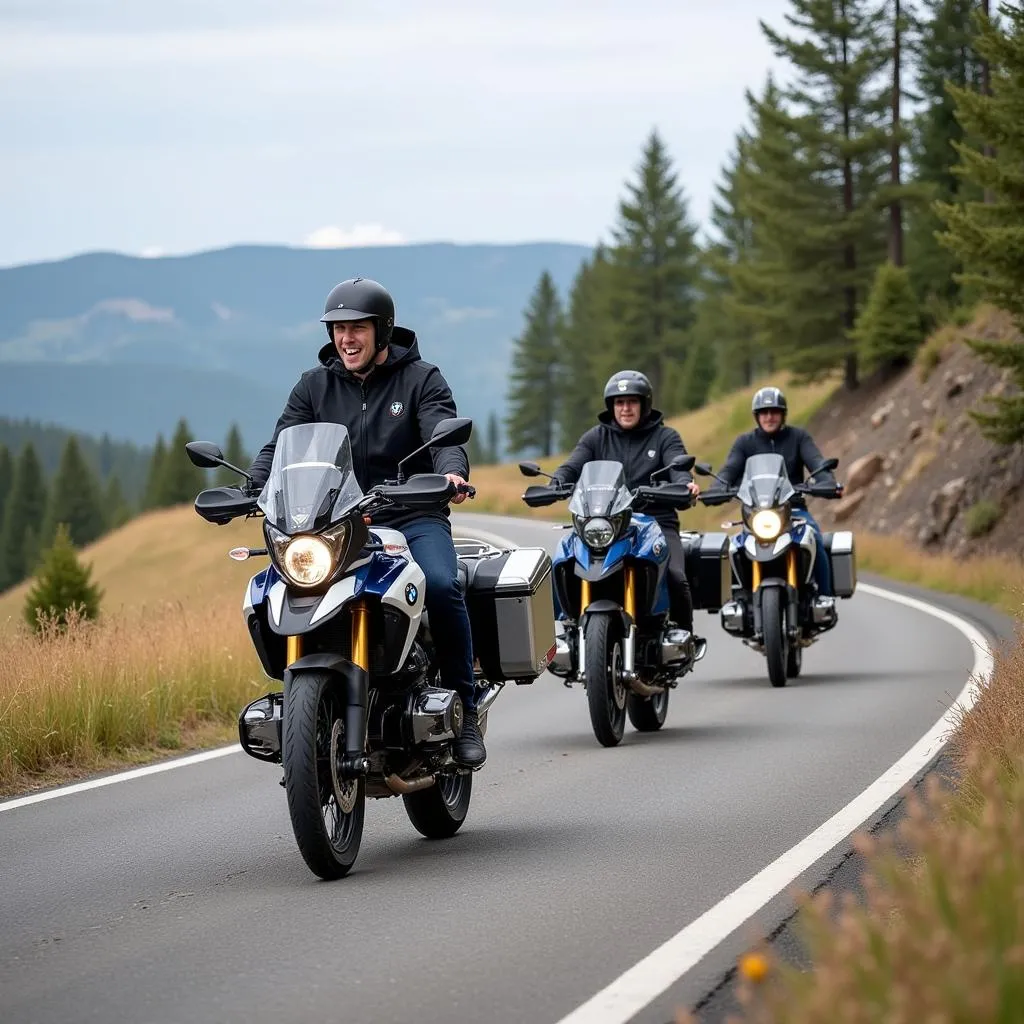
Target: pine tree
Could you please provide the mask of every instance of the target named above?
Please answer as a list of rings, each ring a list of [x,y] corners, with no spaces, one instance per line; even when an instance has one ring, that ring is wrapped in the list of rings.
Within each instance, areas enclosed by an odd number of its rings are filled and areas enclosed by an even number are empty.
[[[53,544],[45,551],[35,582],[26,597],[24,612],[26,621],[38,632],[42,632],[47,620],[59,626],[66,626],[71,612],[76,613],[82,619],[92,620],[98,618],[102,592],[91,580],[91,566],[83,565],[78,559],[66,525],[62,523],[57,528]]]
[[[604,408],[602,395],[605,382],[619,367],[618,349],[615,331],[616,327],[610,311],[610,297],[614,271],[603,246],[598,244],[590,260],[582,262],[571,288],[568,312],[563,325],[561,344],[563,368],[557,414],[559,446],[562,450],[571,449],[584,431],[594,425],[595,418]]]
[[[627,184],[627,197],[619,202],[618,220],[612,231],[614,243],[609,255],[613,270],[609,312],[616,326],[618,359],[622,366],[641,370],[650,378],[656,405],[670,413],[680,406],[679,396],[665,392],[669,366],[683,363],[687,357],[696,311],[696,290],[699,274],[699,254],[695,239],[696,227],[689,219],[688,204],[659,133],[652,131],[645,145],[635,182]]]
[[[252,460],[244,448],[240,430],[237,424],[233,423],[228,435],[224,452],[225,460],[240,469],[246,470]],[[221,466],[215,473],[215,485],[237,486],[244,481],[237,474]]]
[[[4,553],[0,559],[5,574],[0,583],[0,591],[19,582],[34,571],[38,559],[40,531],[47,504],[47,489],[41,464],[31,443],[27,443],[23,448],[15,466],[11,491],[8,498],[0,540],[0,549]]]
[[[114,530],[128,522],[132,517],[132,510],[124,496],[119,476],[113,473],[109,478],[105,489],[103,502],[106,530]]]
[[[143,495],[142,507],[147,510],[158,508],[162,506],[162,481],[164,473],[164,465],[167,455],[167,450],[162,434],[158,435],[150,460],[146,483]]]
[[[538,282],[525,315],[526,325],[524,332],[514,343],[510,388],[508,397],[509,413],[507,420],[508,444],[512,451],[538,450],[544,457],[554,452],[554,438],[561,372],[560,340],[563,316],[560,300],[550,273],[544,270]]]
[[[958,118],[966,130],[984,140],[994,155],[987,155],[962,142],[954,144],[961,161],[953,168],[956,174],[990,192],[992,201],[970,201],[960,205],[937,203],[935,208],[948,227],[939,240],[962,259],[965,269],[959,280],[976,288],[980,294],[1011,314],[1019,331],[1024,332],[1024,177],[1024,11],[1003,4],[999,11],[1007,20],[1004,29],[983,16],[978,17],[977,51],[988,61],[992,95],[950,85]],[[1024,343],[971,339],[967,343],[988,362],[1011,371],[1019,391],[1015,394],[989,397],[992,412],[972,411],[984,435],[1001,444],[1024,442]]]
[[[859,317],[854,333],[864,364],[870,368],[894,369],[907,365],[924,338],[924,327],[916,295],[913,290],[907,269],[888,261],[879,267],[871,293]]]
[[[41,535],[43,544],[48,545],[55,535],[58,523],[66,524],[73,545],[83,547],[100,537],[105,531],[105,519],[99,484],[92,469],[84,460],[76,437],[72,435],[68,439],[52,485]]]
[[[859,303],[866,297],[877,266],[885,255],[884,223],[879,210],[901,199],[903,188],[884,185],[893,143],[892,126],[884,123],[891,104],[891,90],[879,82],[879,74],[892,57],[891,40],[882,35],[886,25],[876,5],[866,0],[790,0],[794,12],[784,17],[807,38],[788,38],[760,23],[777,56],[787,57],[795,66],[798,81],[786,91],[794,109],[788,124],[813,162],[815,178],[833,184],[836,209],[825,221],[805,221],[804,230],[835,250],[841,259],[837,280],[842,290],[842,360],[846,388],[855,388],[859,382],[855,344],[852,339]],[[801,339],[801,346],[811,350],[828,344],[827,338]],[[808,352],[811,361],[822,362],[816,353]]]
[[[7,501],[13,485],[14,467],[10,452],[6,445],[0,444],[0,538],[2,538],[2,532]],[[0,589],[3,589],[6,576],[5,561],[5,550],[0,543]]]
[[[982,189],[969,180],[963,181],[952,171],[957,159],[955,144],[970,144],[956,115],[954,98],[946,88],[946,81],[962,89],[979,90],[981,83],[981,65],[974,47],[975,32],[972,15],[977,0],[920,0],[923,9],[912,50],[916,73],[916,89],[924,105],[913,121],[910,157],[916,179],[931,199],[949,204],[982,199]],[[946,308],[959,300],[960,286],[953,276],[962,269],[959,259],[935,239],[942,223],[932,203],[922,203],[908,210],[907,257],[915,289],[925,302],[933,297]]]
[[[744,160],[737,166],[735,187],[739,214],[751,224],[751,238],[744,257],[729,266],[730,289],[724,300],[727,313],[748,336],[752,360],[763,366],[791,369],[798,377],[812,378],[839,365],[848,350],[844,335],[843,248],[835,242],[835,227],[842,215],[834,184],[824,176],[817,149],[808,146],[783,106],[780,92],[770,77],[760,98],[747,91],[746,98],[754,121],[749,142],[744,148]]]
[[[159,486],[159,504],[163,507],[193,503],[197,494],[206,486],[207,471],[193,465],[187,455],[185,446],[192,438],[187,422],[181,418],[164,457]],[[236,483],[240,478],[234,477]]]
[[[100,482],[106,481],[113,468],[116,454],[113,442],[107,433],[103,433],[98,447],[97,456],[97,465]]]
[[[502,455],[501,448],[500,427],[497,414],[493,411],[489,415],[487,427],[487,440],[486,444],[487,452],[487,461],[491,464],[496,464],[500,462]]]

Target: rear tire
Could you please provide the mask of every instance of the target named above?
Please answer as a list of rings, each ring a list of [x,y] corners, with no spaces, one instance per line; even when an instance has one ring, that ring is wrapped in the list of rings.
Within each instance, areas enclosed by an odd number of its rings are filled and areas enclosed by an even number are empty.
[[[623,736],[626,717],[626,688],[619,675],[621,667],[621,647],[620,632],[609,615],[596,615],[589,623],[585,638],[585,679],[591,723],[596,738],[605,747],[618,746]]]
[[[337,778],[337,760],[344,751],[343,705],[331,675],[322,671],[296,674],[286,689],[283,708],[282,758],[288,806],[294,833],[301,855],[312,872],[327,881],[344,877],[351,870],[359,851],[363,831],[365,807],[365,779],[344,782]]]
[[[455,775],[441,776],[432,787],[402,796],[406,812],[415,829],[428,839],[444,839],[453,837],[466,819],[471,799],[472,773],[460,773]]]
[[[630,693],[627,698],[627,710],[630,721],[636,730],[640,732],[653,732],[661,729],[666,719],[669,700],[669,690],[646,698]]]
[[[802,668],[802,652],[803,648],[797,645],[791,645],[789,649],[786,666],[787,678],[795,678],[799,676]]]
[[[782,687],[786,686],[789,650],[781,588],[772,586],[764,589],[761,593],[762,608],[761,615],[765,652],[770,682],[773,687]]]

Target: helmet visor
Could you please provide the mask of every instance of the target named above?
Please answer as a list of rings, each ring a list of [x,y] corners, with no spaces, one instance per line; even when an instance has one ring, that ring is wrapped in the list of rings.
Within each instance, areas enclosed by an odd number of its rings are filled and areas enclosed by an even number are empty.
[[[320,318],[321,322],[327,323],[347,321],[370,320],[376,320],[378,315],[349,308],[339,308],[330,310]]]

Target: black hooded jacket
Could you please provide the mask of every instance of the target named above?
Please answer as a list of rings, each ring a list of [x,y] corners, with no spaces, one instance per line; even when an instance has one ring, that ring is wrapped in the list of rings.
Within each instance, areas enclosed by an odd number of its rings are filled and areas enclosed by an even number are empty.
[[[322,347],[318,354],[319,365],[304,372],[293,388],[270,441],[253,460],[249,472],[260,489],[269,476],[277,438],[284,428],[300,423],[329,422],[342,424],[349,430],[356,478],[363,492],[398,475],[398,462],[428,440],[437,421],[458,415],[450,387],[437,367],[421,359],[415,333],[403,327],[394,327],[387,360],[374,368],[363,382],[345,369],[332,341]],[[402,467],[407,478],[415,473],[457,474],[469,480],[469,465],[465,446],[424,451]],[[373,515],[375,525],[398,527],[425,514],[449,517],[448,507],[434,514],[395,507]]]
[[[622,463],[627,485],[631,490],[640,485],[649,485],[651,473],[668,465],[675,456],[688,454],[677,431],[663,422],[663,413],[653,408],[641,423],[631,429],[623,429],[607,409],[598,416],[598,424],[584,433],[567,459],[552,475],[561,483],[575,484],[586,462],[598,460],[610,460]],[[657,508],[649,512],[664,528],[679,530],[679,514],[673,509]],[[658,479],[676,483],[690,483],[693,478],[688,471],[673,470]]]
[[[795,426],[785,425],[770,435],[759,427],[737,437],[718,474],[729,488],[736,487],[742,478],[746,461],[751,456],[761,454],[781,454],[785,460],[790,483],[804,483],[805,476],[824,461],[824,457],[807,431]],[[814,483],[833,484],[837,481],[831,471],[818,474]],[[807,508],[804,495],[797,494],[790,500],[793,508]],[[719,486],[709,490],[709,494],[723,488]]]

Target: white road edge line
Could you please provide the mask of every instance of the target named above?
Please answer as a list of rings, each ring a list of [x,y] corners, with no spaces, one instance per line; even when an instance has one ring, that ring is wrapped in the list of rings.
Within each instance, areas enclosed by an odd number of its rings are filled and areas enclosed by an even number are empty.
[[[135,769],[10,800],[0,804],[0,812],[8,811],[59,797],[72,795],[83,792],[199,763],[242,751],[240,744],[235,744]]]
[[[947,712],[914,746],[876,780],[825,823],[589,999],[556,1024],[624,1024],[667,989],[804,872],[862,825],[865,821],[923,769],[945,743],[955,723],[957,705],[970,710],[993,670],[993,657],[988,641],[980,630],[962,618],[940,607],[862,582],[856,589],[912,608],[942,620],[960,631],[976,649],[972,675]]]

